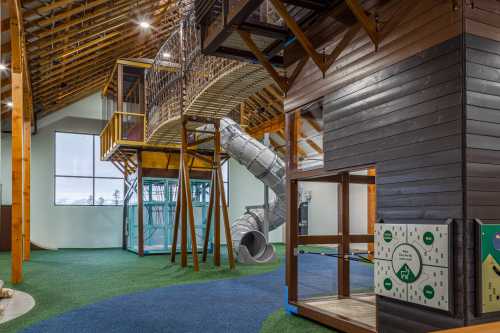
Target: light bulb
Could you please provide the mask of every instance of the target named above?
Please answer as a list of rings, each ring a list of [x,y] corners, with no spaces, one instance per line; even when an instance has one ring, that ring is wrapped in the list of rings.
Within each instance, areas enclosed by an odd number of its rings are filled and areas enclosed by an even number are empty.
[[[144,29],[147,29],[151,27],[150,23],[146,21],[141,21],[139,24],[140,27]]]

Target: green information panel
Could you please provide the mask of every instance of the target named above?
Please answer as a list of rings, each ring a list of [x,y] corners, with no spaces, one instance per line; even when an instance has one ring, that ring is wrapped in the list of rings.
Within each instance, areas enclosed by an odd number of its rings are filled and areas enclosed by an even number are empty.
[[[445,224],[439,225],[393,224],[382,224],[376,224],[375,239],[375,292],[380,295],[447,311],[449,307],[448,277],[449,273],[449,226]]]
[[[500,311],[500,225],[480,225],[481,241],[481,253],[482,297],[482,312],[484,313]]]

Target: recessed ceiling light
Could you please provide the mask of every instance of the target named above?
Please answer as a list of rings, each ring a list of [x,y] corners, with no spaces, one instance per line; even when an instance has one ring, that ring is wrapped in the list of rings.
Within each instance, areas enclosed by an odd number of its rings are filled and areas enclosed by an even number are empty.
[[[8,69],[6,65],[5,64],[1,64],[0,62],[0,71],[4,71]]]
[[[10,101],[6,103],[7,107],[12,108],[13,104],[11,101]]]
[[[144,29],[147,29],[151,27],[150,23],[146,21],[141,21],[139,24],[140,27]]]

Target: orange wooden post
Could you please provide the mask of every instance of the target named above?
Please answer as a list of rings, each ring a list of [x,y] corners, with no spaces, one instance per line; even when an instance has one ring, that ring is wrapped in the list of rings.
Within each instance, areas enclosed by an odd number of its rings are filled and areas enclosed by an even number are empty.
[[[31,253],[30,226],[30,183],[31,149],[31,107],[27,107],[25,110],[24,121],[24,150],[23,155],[24,166],[23,170],[24,174],[23,193],[24,215],[24,260],[29,262]],[[28,100],[28,106],[31,106],[31,104]]]
[[[24,106],[22,61],[21,32],[19,17],[22,17],[19,12],[20,8],[17,8],[18,2],[10,1],[10,8],[11,51],[11,81],[12,101],[13,105],[11,115],[12,140],[11,145],[12,171],[12,210],[11,233],[11,281],[15,284],[22,282],[23,276],[22,272],[23,252],[23,238],[22,240],[23,226],[23,114]]]

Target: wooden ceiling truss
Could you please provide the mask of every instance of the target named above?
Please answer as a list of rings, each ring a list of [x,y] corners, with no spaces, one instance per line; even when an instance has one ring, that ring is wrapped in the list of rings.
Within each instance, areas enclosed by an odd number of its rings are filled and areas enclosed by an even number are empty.
[[[324,75],[354,40],[362,29],[367,34],[377,50],[380,43],[419,2],[411,0],[401,0],[392,19],[384,23],[378,22],[377,5],[373,6],[372,2],[356,0],[323,1],[317,0],[298,1],[286,0],[237,0],[224,0],[225,5],[220,10],[225,23],[221,26],[220,20],[213,19],[214,14],[206,7],[198,19],[201,23],[204,39],[203,43],[204,51],[209,54],[222,55],[230,58],[237,54],[242,55],[250,53],[246,60],[259,61],[276,83],[286,94],[310,58]],[[337,32],[343,36],[328,54],[325,50],[318,51],[319,43],[313,39],[312,31],[319,26],[331,23],[332,18],[339,28]],[[262,13],[270,12],[274,13],[273,21],[255,21],[256,16],[263,17]],[[280,65],[286,67],[291,75],[281,75],[277,69]],[[283,63],[279,64],[273,59],[280,54],[284,55]],[[242,45],[235,44],[233,34],[237,34],[242,41]],[[299,45],[304,53],[297,58],[298,51],[296,45]],[[370,4],[370,10],[364,9],[365,2]],[[288,58],[293,59],[292,63],[286,59],[290,53],[296,53]]]
[[[147,0],[141,1],[119,0],[56,0],[48,1],[22,1],[21,12],[21,24],[25,34],[28,70],[30,74],[34,107],[40,117],[60,109],[99,90],[106,83],[114,64],[118,58],[146,58],[154,56],[163,42],[177,25],[180,19],[176,0]],[[2,44],[2,53],[4,57],[12,52],[10,42]],[[151,25],[150,30],[141,30],[138,25],[140,20],[147,20]],[[1,21],[3,32],[10,29],[10,16]],[[12,93],[10,88],[4,89],[2,96],[2,101],[9,99]],[[2,78],[2,87],[10,86],[10,78]]]

